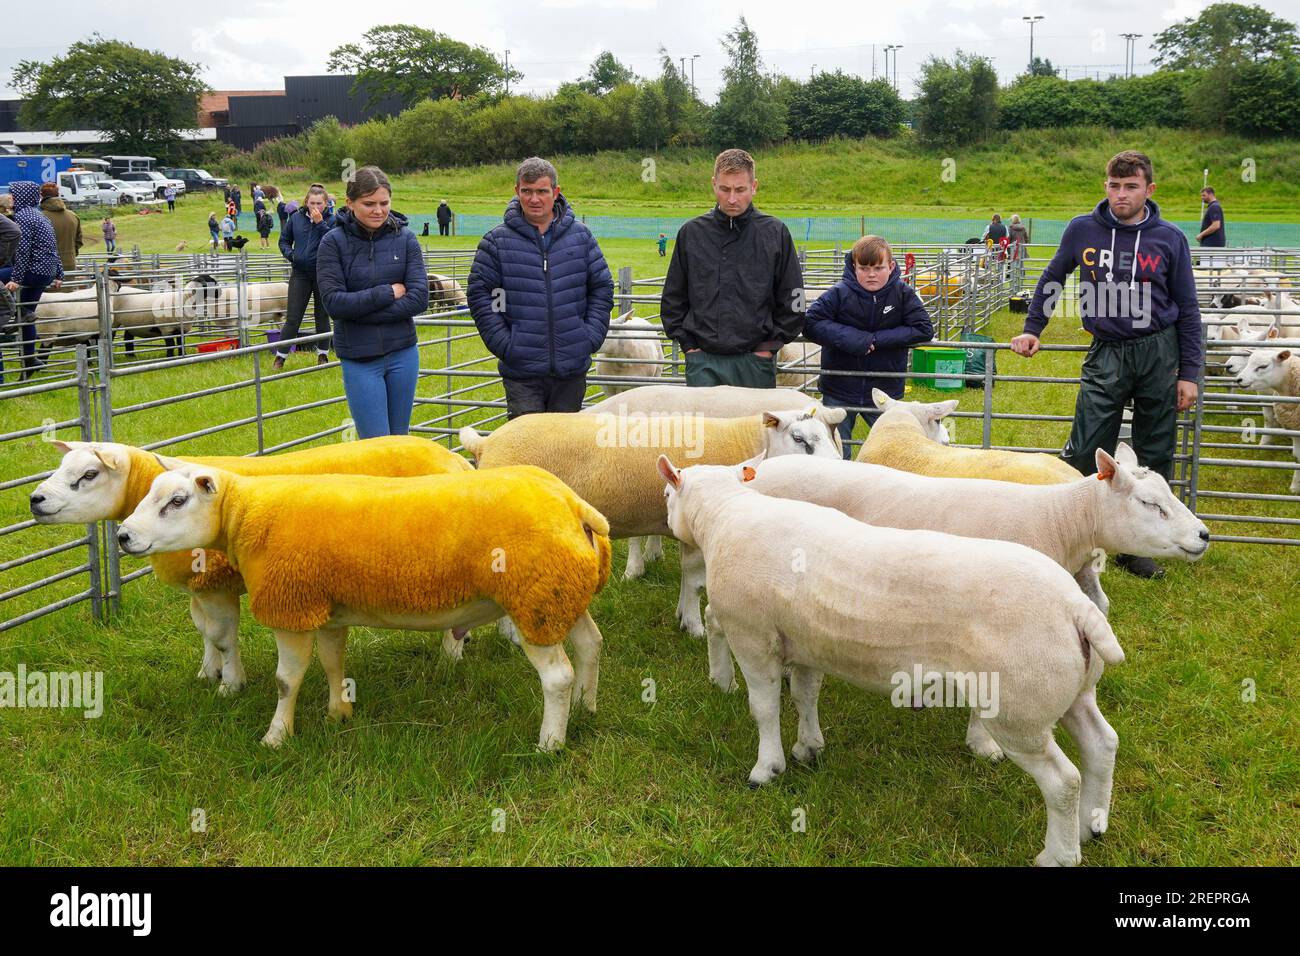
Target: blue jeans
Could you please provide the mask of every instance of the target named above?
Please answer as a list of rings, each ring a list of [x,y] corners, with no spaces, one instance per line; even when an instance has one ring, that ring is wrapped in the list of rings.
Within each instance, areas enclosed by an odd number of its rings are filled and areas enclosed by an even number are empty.
[[[54,280],[54,275],[42,275],[29,272],[24,278],[14,296],[17,309],[17,320],[20,324],[22,345],[22,353],[24,358],[23,379],[28,378],[36,367],[35,350],[36,338],[35,313],[36,307],[44,292]],[[7,283],[11,278],[12,266],[0,269],[0,283]],[[0,381],[2,381],[4,372],[3,360],[0,360]]]
[[[362,439],[390,435],[406,435],[409,430],[418,375],[419,360],[418,346],[413,346],[371,359],[357,360],[340,357],[345,394],[358,437]]]
[[[847,460],[853,459],[854,454],[847,443],[851,439],[856,419],[861,416],[869,427],[873,425],[883,412],[876,410],[859,412],[848,410],[845,419],[840,423],[836,427],[843,445],[843,457]],[[848,408],[849,404],[836,398],[823,394],[821,404],[829,408],[833,407]],[[873,406],[856,406],[860,407],[875,407]]]

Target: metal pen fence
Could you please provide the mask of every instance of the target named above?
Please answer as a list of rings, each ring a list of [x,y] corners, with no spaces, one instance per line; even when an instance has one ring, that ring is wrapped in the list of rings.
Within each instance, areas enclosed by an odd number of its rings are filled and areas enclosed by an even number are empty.
[[[260,342],[258,334],[274,326],[240,291],[277,280],[273,263],[246,263],[233,255],[214,268],[222,290],[235,289],[234,327],[203,328],[198,314],[183,336],[184,355],[158,357],[159,341],[144,338],[131,355],[122,344],[99,348],[112,315],[112,285],[101,262],[93,272],[98,337],[55,352],[41,379],[0,388],[0,458],[26,473],[1,475],[0,492],[25,495],[51,473],[52,455],[31,454],[33,439],[71,433],[83,441],[127,437],[144,449],[166,449],[221,436],[221,454],[270,454],[348,432],[345,402],[334,364],[270,371],[270,352],[291,345],[312,347],[327,335],[304,334],[289,342]],[[1271,545],[1300,545],[1300,495],[1283,493],[1286,478],[1297,470],[1289,443],[1300,442],[1300,432],[1261,425],[1267,406],[1298,403],[1300,399],[1243,392],[1222,365],[1240,355],[1242,343],[1213,337],[1193,414],[1179,416],[1173,488],[1203,519],[1256,533],[1215,533],[1212,540]],[[97,615],[117,607],[124,585],[149,573],[147,568],[123,575],[112,523],[84,527],[74,537],[26,518],[0,526],[0,632],[88,601]],[[483,348],[467,309],[457,303],[420,318],[420,380],[411,429],[457,449],[460,426],[490,429],[505,420],[505,404],[495,360]],[[936,286],[928,293],[938,341],[980,327],[1016,293],[1029,290],[1034,260],[991,261],[986,249],[913,248],[912,281]],[[1017,423],[1043,423],[1065,434],[1072,416],[1046,413],[1037,397],[1018,407],[994,406],[995,385],[1018,383],[1034,389],[1078,386],[1078,376],[999,374],[987,360],[983,375],[912,371],[896,374],[918,384],[961,377],[978,408],[955,413],[957,445],[1058,454],[1061,444],[997,441],[995,433]],[[1250,320],[1300,327],[1300,308],[1281,296],[1300,287],[1300,251],[1259,249],[1251,265],[1266,266],[1275,274],[1247,279],[1226,273],[1198,274],[1207,330],[1233,324],[1245,313],[1209,301],[1227,295],[1271,297]],[[590,375],[589,400],[598,399],[601,386],[683,382],[681,354],[655,329],[624,334],[652,339],[662,346],[661,376]],[[634,279],[630,269],[619,269],[615,288],[617,310],[656,319],[663,276]],[[227,417],[178,434],[166,426],[167,410],[219,396],[245,403]],[[143,259],[135,272],[140,279],[186,281],[209,263],[192,255]],[[809,295],[839,279],[843,258],[840,250],[804,254]],[[294,380],[319,384],[320,397],[274,407],[267,394]],[[835,375],[806,360],[782,361],[779,371],[812,395],[818,374]],[[429,254],[429,269],[464,282],[472,252]],[[1300,348],[1300,334],[1249,343],[1260,348]],[[221,334],[237,340],[228,351],[190,352]],[[176,372],[204,379],[201,386],[176,391]],[[1043,345],[1046,352],[1084,353],[1087,345]],[[1010,347],[1005,342],[980,343],[987,357]],[[71,564],[37,575],[58,557]],[[962,295],[945,294],[950,279]],[[1261,444],[1266,436],[1284,444]]]

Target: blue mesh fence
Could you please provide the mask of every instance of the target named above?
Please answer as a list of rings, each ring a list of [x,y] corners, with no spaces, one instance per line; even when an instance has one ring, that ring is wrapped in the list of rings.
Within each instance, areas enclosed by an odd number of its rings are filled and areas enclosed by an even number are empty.
[[[887,218],[861,216],[857,217],[783,217],[796,242],[852,242],[865,233],[879,234],[898,244],[957,244],[981,237],[988,221],[978,219]],[[629,238],[655,241],[661,232],[672,239],[686,219],[681,217],[624,217],[591,215],[582,218],[597,238]],[[1300,224],[1228,221],[1227,227],[1230,243],[1233,247],[1300,246]],[[1034,243],[1057,245],[1068,220],[1026,219]],[[456,233],[462,236],[480,236],[501,222],[500,216],[459,214],[456,223]],[[431,215],[411,215],[411,228],[419,234],[425,222],[430,222],[430,233],[437,236],[437,223]],[[1178,221],[1179,226],[1193,243],[1200,223]]]

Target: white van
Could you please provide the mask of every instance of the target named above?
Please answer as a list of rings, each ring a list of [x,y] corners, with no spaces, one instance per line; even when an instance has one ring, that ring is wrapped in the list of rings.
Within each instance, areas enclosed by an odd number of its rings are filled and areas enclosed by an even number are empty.
[[[103,188],[100,184],[97,173],[76,167],[58,173],[59,195],[68,206],[79,206],[93,203],[111,205],[117,205],[122,194],[117,190]]]

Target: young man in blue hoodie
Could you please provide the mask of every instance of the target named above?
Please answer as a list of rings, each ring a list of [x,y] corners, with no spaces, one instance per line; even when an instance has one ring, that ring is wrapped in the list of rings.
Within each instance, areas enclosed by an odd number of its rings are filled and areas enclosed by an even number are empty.
[[[1114,454],[1125,404],[1133,403],[1132,444],[1140,463],[1170,480],[1175,446],[1177,414],[1194,405],[1204,358],[1204,342],[1188,241],[1180,229],[1163,219],[1151,197],[1155,189],[1151,161],[1141,152],[1124,151],[1109,160],[1105,185],[1106,197],[1090,214],[1074,218],[1065,229],[1058,250],[1040,278],[1031,301],[1022,334],[1011,339],[1013,352],[1031,358],[1040,348],[1039,338],[1071,272],[1079,268],[1079,312],[1094,340],[1084,360],[1072,431],[1061,457],[1085,475],[1095,473],[1095,450],[1100,447]],[[1152,559],[1120,554],[1115,563],[1140,577],[1161,577],[1164,572]]]
[[[853,455],[848,444],[858,413],[872,426],[881,413],[871,399],[872,388],[879,388],[894,399],[904,396],[903,377],[874,377],[862,373],[905,372],[910,347],[933,339],[933,324],[915,290],[903,282],[888,241],[878,236],[860,237],[847,257],[842,280],[809,305],[803,335],[823,347],[820,364],[825,372],[851,372],[857,375],[823,374],[818,382],[825,406],[850,409],[838,427],[846,460]]]

